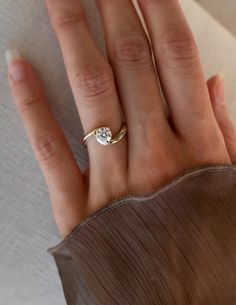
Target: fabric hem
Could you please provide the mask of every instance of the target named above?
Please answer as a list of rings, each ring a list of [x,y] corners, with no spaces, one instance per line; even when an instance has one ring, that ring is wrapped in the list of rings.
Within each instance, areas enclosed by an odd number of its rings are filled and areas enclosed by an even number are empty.
[[[124,204],[130,203],[131,201],[137,203],[141,203],[145,201],[150,200],[159,195],[163,192],[187,179],[207,173],[217,171],[222,171],[227,170],[232,171],[236,171],[236,165],[232,164],[225,165],[207,166],[191,170],[177,176],[166,183],[153,192],[140,196],[130,195],[113,200],[109,202],[103,207],[91,214],[78,224],[65,238],[56,245],[47,249],[47,252],[53,255],[60,248],[66,243],[80,230],[86,225],[96,218],[105,213],[113,209],[118,208]]]

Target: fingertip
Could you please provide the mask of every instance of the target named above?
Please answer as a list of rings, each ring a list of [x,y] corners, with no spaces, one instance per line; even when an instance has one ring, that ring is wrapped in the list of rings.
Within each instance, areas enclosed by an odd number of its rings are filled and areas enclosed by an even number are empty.
[[[12,49],[5,51],[5,57],[7,64],[8,68],[7,72],[9,81],[11,86],[16,87],[24,85],[27,83],[28,85],[32,84],[39,83],[39,80],[37,72],[31,63],[24,57],[23,57],[19,51]]]
[[[220,82],[224,81],[225,77],[225,74],[223,70],[222,70],[216,75],[218,79]]]
[[[17,83],[22,81],[25,80],[27,73],[27,69],[26,62],[24,61],[22,56],[19,51],[12,49],[5,51],[5,56],[8,67],[8,72],[9,80],[13,83]]]
[[[216,101],[218,105],[225,105],[225,86],[224,82],[225,78],[225,75],[223,71],[221,71],[221,72],[217,74],[217,83],[215,91],[216,89]]]
[[[212,105],[215,106],[225,105],[225,85],[224,81],[225,79],[225,75],[223,71],[220,71],[219,73],[213,76],[209,79],[208,78],[207,84],[211,100]]]
[[[13,61],[17,60],[22,59],[22,57],[19,51],[14,49],[10,49],[6,51],[5,54],[6,61],[8,65],[9,66]]]
[[[217,76],[218,75],[214,75],[210,77],[207,81],[207,83],[211,82],[216,80]]]
[[[212,76],[207,80],[207,84],[210,90],[211,89],[212,91],[213,87],[216,87],[220,82],[224,81],[225,77],[224,73],[223,72],[219,72],[219,73]]]

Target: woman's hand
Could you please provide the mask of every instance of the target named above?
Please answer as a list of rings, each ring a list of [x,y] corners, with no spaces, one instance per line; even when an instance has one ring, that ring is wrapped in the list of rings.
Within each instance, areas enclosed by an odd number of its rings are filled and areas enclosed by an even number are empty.
[[[90,162],[89,170],[82,174],[63,133],[53,116],[37,75],[31,65],[15,53],[7,53],[9,65],[9,79],[13,95],[29,136],[34,151],[44,175],[49,189],[55,219],[62,236],[66,235],[87,216],[113,199],[129,194],[139,195],[152,192],[171,179],[187,170],[207,165],[228,164],[236,161],[236,137],[234,129],[229,120],[223,97],[221,80],[217,77],[210,80],[207,87],[200,62],[196,44],[177,0],[162,1],[138,0],[148,29],[156,62],[156,70],[153,61],[149,41],[142,27],[133,5],[129,0],[112,1],[108,0],[96,0],[103,20],[109,58],[109,64],[95,45],[78,0],[46,0],[48,12],[62,51],[68,76],[85,134],[98,127],[109,125],[115,135],[122,125],[122,111],[128,127],[128,135],[115,145],[102,146],[93,138],[88,141],[88,150]],[[171,115],[167,118],[165,113],[158,84],[158,77]]]

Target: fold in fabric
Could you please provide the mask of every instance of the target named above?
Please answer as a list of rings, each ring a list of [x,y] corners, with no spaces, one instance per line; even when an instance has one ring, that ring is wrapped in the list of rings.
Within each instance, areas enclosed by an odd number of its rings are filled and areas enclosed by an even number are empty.
[[[207,305],[236,305],[236,165],[218,166],[206,167],[191,171],[174,179],[154,193],[139,197],[131,196],[115,201],[91,215],[80,224],[59,244],[47,250],[55,259],[68,305],[160,305],[182,305],[186,304]]]

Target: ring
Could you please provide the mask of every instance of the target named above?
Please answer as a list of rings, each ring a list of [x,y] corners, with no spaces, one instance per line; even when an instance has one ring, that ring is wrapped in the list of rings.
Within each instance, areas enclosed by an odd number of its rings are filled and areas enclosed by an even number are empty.
[[[92,136],[94,136],[96,138],[97,142],[103,145],[111,145],[117,143],[126,135],[127,131],[127,127],[126,123],[122,123],[121,129],[120,130],[114,138],[113,137],[112,132],[110,127],[103,127],[97,128],[93,130],[86,135],[83,140],[83,144],[86,146],[88,139]]]

